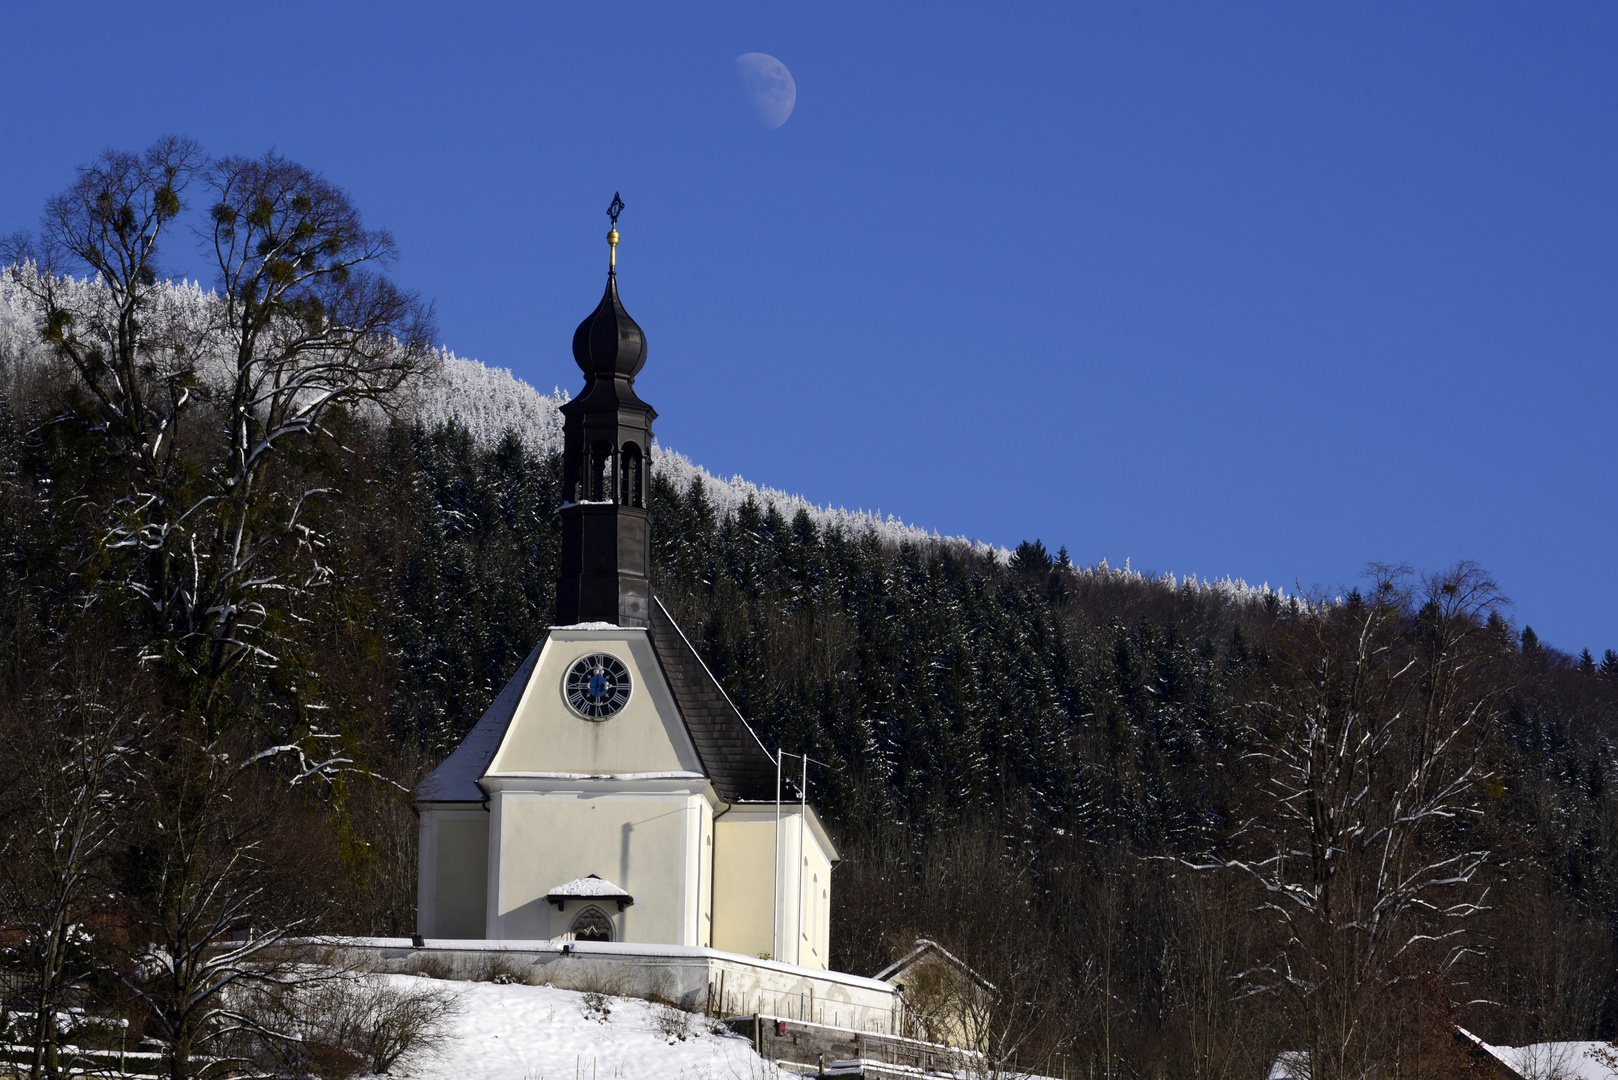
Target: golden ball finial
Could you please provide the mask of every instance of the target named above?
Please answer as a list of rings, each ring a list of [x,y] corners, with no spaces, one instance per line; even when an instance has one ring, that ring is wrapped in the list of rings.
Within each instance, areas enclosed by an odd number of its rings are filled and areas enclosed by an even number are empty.
[[[607,212],[613,224],[607,236],[610,249],[609,267],[615,269],[616,247],[620,238],[616,226],[616,222],[624,207],[620,194],[616,192]]]

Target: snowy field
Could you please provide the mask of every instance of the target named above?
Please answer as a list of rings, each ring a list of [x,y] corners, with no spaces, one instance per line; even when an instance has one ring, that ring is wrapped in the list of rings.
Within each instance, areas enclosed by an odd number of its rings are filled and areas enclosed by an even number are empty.
[[[589,1015],[585,994],[539,986],[434,980],[433,986],[453,988],[460,996],[461,1009],[452,1038],[433,1055],[398,1065],[392,1075],[417,1080],[690,1080],[758,1080],[783,1075],[753,1052],[750,1041],[733,1034],[713,1034],[711,1021],[688,1014],[690,1029],[684,1040],[664,1032],[681,1021],[666,1010],[638,999],[607,997],[608,1013],[603,1021]],[[411,976],[388,976],[404,986],[421,981]]]
[[[1618,1048],[1611,1043],[1595,1041],[1569,1041],[1541,1043],[1518,1047],[1489,1044],[1461,1027],[1460,1032],[1473,1047],[1493,1057],[1525,1080],[1618,1080]],[[1268,1080],[1292,1080],[1308,1074],[1301,1054],[1283,1053],[1272,1065]]]

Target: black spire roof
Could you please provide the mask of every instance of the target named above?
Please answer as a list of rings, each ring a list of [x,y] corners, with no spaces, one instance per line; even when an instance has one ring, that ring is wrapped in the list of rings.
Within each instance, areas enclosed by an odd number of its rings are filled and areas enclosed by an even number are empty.
[[[618,375],[632,377],[640,371],[646,361],[647,349],[643,331],[623,308],[618,294],[615,271],[610,271],[603,297],[595,310],[581,322],[575,332],[572,348],[576,362],[587,376],[604,375]]]

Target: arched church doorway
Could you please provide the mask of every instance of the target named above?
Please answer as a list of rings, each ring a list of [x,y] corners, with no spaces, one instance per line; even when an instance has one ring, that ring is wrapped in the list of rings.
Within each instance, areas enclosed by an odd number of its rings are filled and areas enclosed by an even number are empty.
[[[610,942],[614,940],[613,924],[607,915],[598,907],[589,906],[579,913],[571,923],[570,932],[575,941],[589,941]]]

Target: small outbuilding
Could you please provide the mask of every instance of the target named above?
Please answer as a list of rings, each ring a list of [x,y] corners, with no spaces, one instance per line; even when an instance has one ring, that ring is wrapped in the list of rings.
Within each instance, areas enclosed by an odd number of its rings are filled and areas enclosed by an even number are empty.
[[[908,1029],[905,1033],[912,1037],[953,1046],[970,1046],[975,1032],[987,1015],[987,1008],[996,993],[995,986],[955,955],[933,940],[920,937],[909,952],[872,977],[896,986],[904,1003]]]

